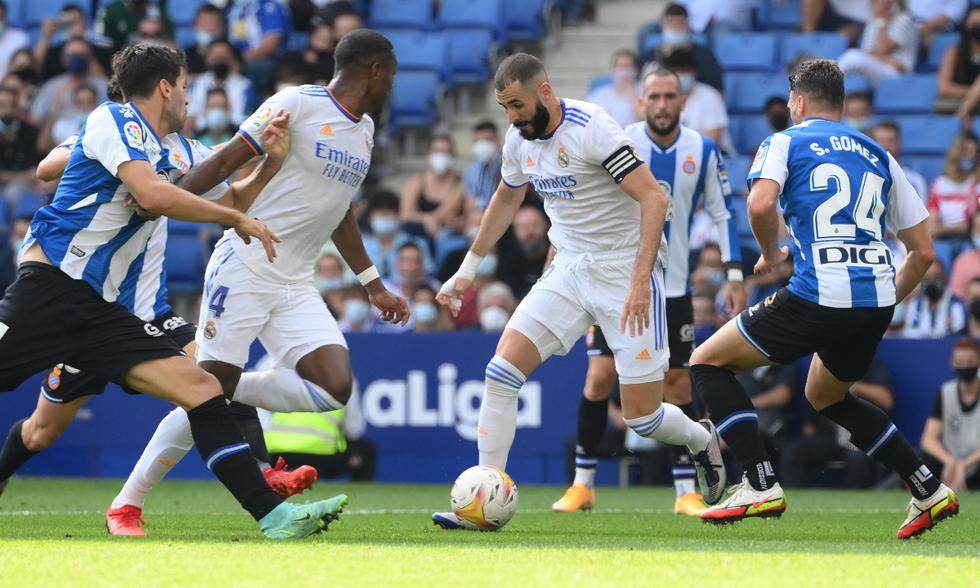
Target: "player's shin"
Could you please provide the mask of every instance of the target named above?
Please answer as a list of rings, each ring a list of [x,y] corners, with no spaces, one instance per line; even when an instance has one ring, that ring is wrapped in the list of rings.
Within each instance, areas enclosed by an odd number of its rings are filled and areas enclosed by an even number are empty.
[[[183,459],[193,446],[194,442],[187,413],[184,409],[178,407],[172,411],[161,421],[119,493],[110,505],[113,510],[128,505],[142,508],[147,494],[158,484],[173,467]]]
[[[509,450],[515,436],[518,405],[518,395],[527,378],[512,364],[497,354],[488,364],[486,370],[485,390],[480,410],[478,426],[479,465],[492,465],[505,470]]]
[[[304,379],[294,370],[280,367],[270,370],[243,373],[235,390],[233,400],[246,405],[265,408],[275,412],[323,412],[343,408],[344,404],[335,398],[326,390],[314,383]]]
[[[695,396],[703,401],[708,414],[721,436],[742,465],[750,485],[757,491],[767,490],[777,482],[775,472],[770,462],[758,429],[758,417],[750,398],[736,378],[732,371],[707,364],[698,364],[691,367]]]
[[[825,408],[819,412],[850,432],[853,444],[883,465],[897,473],[904,481],[915,498],[923,500],[933,495],[939,488],[940,482],[923,463],[912,447],[883,410],[867,401],[849,393],[842,400]]]
[[[9,431],[7,438],[2,448],[0,448],[0,485],[5,485],[5,483],[19,468],[38,452],[29,450],[24,443],[22,435],[22,425],[28,419],[24,418],[14,423]]]
[[[233,419],[224,397],[218,396],[207,401],[187,412],[194,441],[206,465],[229,490],[257,522],[283,502],[269,486],[258,467],[248,445],[243,439]]]

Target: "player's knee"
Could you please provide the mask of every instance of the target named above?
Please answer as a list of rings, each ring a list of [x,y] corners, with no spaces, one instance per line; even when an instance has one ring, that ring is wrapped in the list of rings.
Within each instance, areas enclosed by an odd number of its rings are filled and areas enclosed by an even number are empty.
[[[63,433],[66,430],[68,423],[46,420],[32,418],[21,427],[23,444],[31,451],[37,452],[45,450],[51,446]]]
[[[345,405],[349,400],[352,392],[353,382],[353,378],[352,373],[348,370],[333,370],[317,373],[314,378],[308,379],[327,392],[336,401]]]
[[[664,396],[667,401],[676,405],[680,405],[690,403],[692,399],[691,385],[689,372],[684,369],[670,369],[665,373],[664,388]]]
[[[212,398],[223,394],[222,387],[218,379],[213,375],[201,369],[195,369],[186,388],[187,404],[190,406],[195,406]]]
[[[617,375],[614,363],[611,361],[591,362],[586,378],[586,384],[584,390],[584,394],[585,398],[591,401],[599,401],[608,399],[611,394]]]

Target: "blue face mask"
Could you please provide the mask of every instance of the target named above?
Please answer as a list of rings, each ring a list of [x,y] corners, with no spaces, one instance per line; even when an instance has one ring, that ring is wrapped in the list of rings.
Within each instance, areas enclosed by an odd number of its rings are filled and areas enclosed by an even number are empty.
[[[400,221],[395,217],[376,217],[371,219],[370,224],[372,232],[377,235],[387,236],[396,233],[400,227]]]
[[[973,236],[972,239],[973,244],[975,248],[980,249],[980,236]]]
[[[691,32],[667,30],[662,30],[662,43],[666,45],[676,46],[681,45],[687,45],[691,39]]]
[[[678,75],[680,83],[680,89],[683,94],[687,94],[691,91],[693,87],[695,82],[695,78],[694,74],[690,73],[683,73]]]
[[[412,309],[412,314],[414,317],[416,322],[422,324],[431,324],[437,321],[439,314],[438,308],[432,302],[421,302],[415,304]]]
[[[366,302],[360,299],[350,299],[345,302],[344,309],[344,318],[351,323],[362,323],[369,317],[370,309],[370,305]]]
[[[343,279],[339,277],[335,278],[326,278],[318,277],[315,281],[315,285],[318,291],[322,294],[338,290],[344,286]]]
[[[66,64],[66,69],[70,74],[78,76],[87,73],[89,68],[89,59],[86,55],[74,54],[68,57]]]
[[[475,270],[476,276],[485,277],[493,276],[495,274],[498,267],[498,260],[497,256],[493,254],[489,254],[483,258]]]

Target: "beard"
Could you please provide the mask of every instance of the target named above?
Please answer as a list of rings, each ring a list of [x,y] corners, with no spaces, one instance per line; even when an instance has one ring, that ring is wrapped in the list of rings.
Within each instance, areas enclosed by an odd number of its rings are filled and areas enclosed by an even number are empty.
[[[665,136],[670,134],[678,127],[679,123],[680,115],[678,114],[672,116],[666,125],[660,126],[656,121],[656,117],[648,115],[646,120],[649,129],[655,134],[661,136]]]
[[[514,125],[518,129],[520,136],[526,140],[534,140],[539,138],[544,135],[550,122],[550,115],[546,107],[538,100],[536,103],[534,115],[529,121],[517,121]],[[530,131],[526,131],[522,128],[528,124],[532,127]]]

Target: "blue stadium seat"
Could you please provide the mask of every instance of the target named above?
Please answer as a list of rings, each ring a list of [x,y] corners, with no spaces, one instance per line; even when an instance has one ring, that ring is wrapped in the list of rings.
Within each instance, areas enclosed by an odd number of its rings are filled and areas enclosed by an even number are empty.
[[[196,43],[195,31],[193,26],[175,26],[174,33],[175,40],[178,46],[182,48],[190,47]]]
[[[433,28],[433,0],[372,0],[369,24],[370,28],[406,28],[422,30]]]
[[[439,88],[439,76],[434,72],[417,71],[400,73],[396,76],[390,102],[390,124],[395,129],[406,127],[421,127],[433,125],[438,118],[437,99]]]
[[[507,27],[503,11],[503,0],[441,0],[437,21],[443,30],[452,29],[483,29],[493,32],[495,40],[506,43]]]
[[[818,57],[830,59],[837,59],[848,47],[848,39],[843,35],[831,32],[821,32],[817,33],[788,33],[783,36],[780,45],[781,65],[785,66],[798,56],[802,54],[807,54]]]
[[[292,30],[289,34],[287,41],[289,51],[303,52],[307,47],[309,43],[310,33],[305,31],[300,31]]]
[[[944,155],[922,156],[903,156],[901,162],[904,167],[916,171],[922,175],[929,185],[937,177],[941,175],[945,159]]]
[[[81,7],[88,17],[89,15],[89,3],[85,2],[78,2],[71,0],[22,0],[21,17],[21,21],[24,26],[30,26],[39,25],[44,19],[55,17],[64,5],[73,4]],[[13,9],[8,8],[13,15]]]
[[[449,50],[449,60],[448,67],[450,84],[454,86],[462,84],[478,84],[488,81],[491,75],[490,64],[490,57],[493,40],[493,32],[483,29],[453,29],[444,32]]]
[[[935,257],[937,261],[941,262],[947,273],[948,274],[951,270],[956,253],[957,246],[950,242],[942,239],[937,239],[933,241]]]
[[[928,73],[937,71],[941,65],[945,53],[948,48],[957,44],[959,40],[959,33],[945,33],[935,35],[929,50],[925,61],[919,64],[917,71],[924,73]]]
[[[34,213],[41,207],[46,204],[46,199],[41,195],[32,193],[28,193],[21,196],[15,203],[12,212],[12,219],[33,217]]]
[[[534,41],[543,37],[545,32],[545,0],[504,0],[504,8],[507,30],[507,37],[510,42],[521,41]]]
[[[599,75],[593,76],[590,80],[588,92],[590,93],[599,88],[603,86],[612,84],[613,82],[612,76],[607,74],[601,74]]]
[[[168,234],[164,266],[167,273],[168,287],[173,293],[188,293],[200,291],[203,286],[203,278],[206,259],[199,224],[168,220]]]
[[[844,83],[845,87],[845,93],[860,92],[871,92],[872,88],[870,82],[865,76],[856,74],[845,75]]]
[[[752,161],[749,156],[738,155],[740,156],[728,157],[724,158],[724,162],[729,178],[733,193],[740,194],[746,192],[746,180]]]
[[[772,133],[772,129],[767,120],[759,114],[753,115],[735,115],[730,117],[729,128],[735,146],[738,153],[751,155],[765,138]]]
[[[937,80],[935,74],[913,74],[898,77],[881,79],[875,92],[875,100],[874,109],[877,114],[913,113],[931,113],[937,96]]]
[[[772,71],[777,66],[775,62],[778,39],[777,35],[772,33],[728,33],[716,35],[714,42],[714,52],[718,59],[720,64],[725,70],[748,71]]]
[[[787,76],[780,74],[748,73],[730,73],[725,76],[726,99],[729,109],[737,113],[757,113],[761,112],[766,101],[773,96],[788,97],[789,86]]]
[[[792,30],[798,28],[802,18],[800,0],[782,0],[778,2],[766,0],[756,10],[755,20],[756,28],[761,31]]]
[[[394,46],[398,62],[399,73],[405,71],[431,71],[437,73],[441,79],[446,79],[448,72],[448,54],[446,41],[442,33],[425,33],[408,30],[390,31],[388,38]]]
[[[947,151],[952,139],[960,131],[960,123],[955,117],[935,115],[902,116],[897,121],[901,128],[904,154],[911,155],[943,155]]]
[[[20,28],[27,26],[24,20],[24,6],[29,0],[7,0],[7,22],[12,26]]]
[[[175,26],[188,25],[192,25],[197,11],[200,6],[205,3],[205,0],[168,0],[167,5],[168,13]]]

